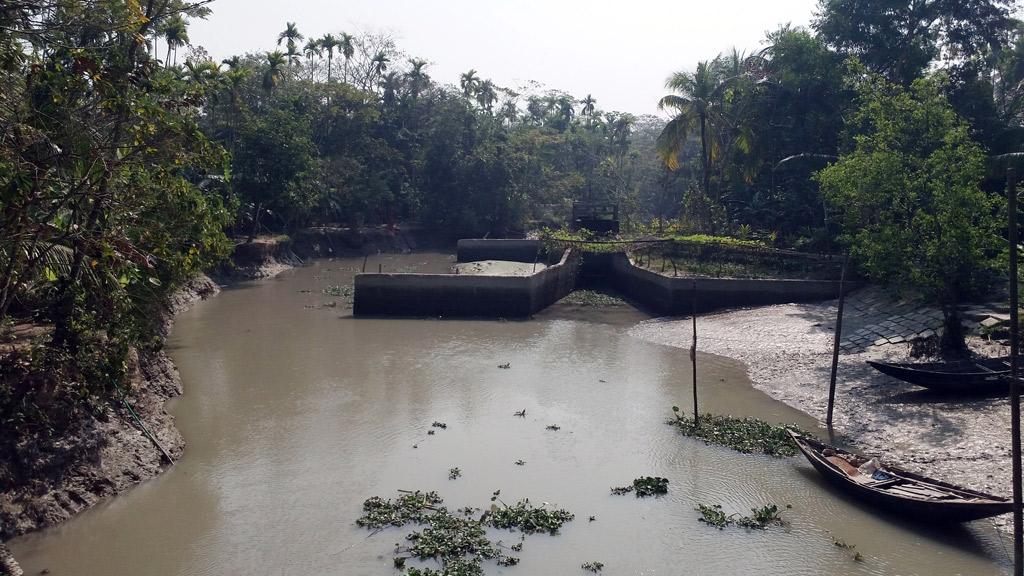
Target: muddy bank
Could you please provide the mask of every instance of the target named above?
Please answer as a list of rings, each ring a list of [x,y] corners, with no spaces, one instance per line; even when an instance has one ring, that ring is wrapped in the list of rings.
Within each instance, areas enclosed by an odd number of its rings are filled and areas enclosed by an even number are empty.
[[[78,423],[71,433],[48,445],[22,446],[19,452],[19,461],[0,464],[3,476],[13,483],[0,492],[0,538],[4,539],[60,523],[106,498],[124,491],[144,480],[159,474],[169,464],[160,450],[146,435],[122,402],[112,399],[101,412]],[[182,393],[180,378],[169,357],[161,350],[131,354],[127,395],[129,403],[144,425],[174,460],[181,456],[185,441],[174,425],[174,420],[164,409],[164,401]],[[186,283],[168,302],[160,331],[165,338],[174,314],[189,308],[192,303],[216,294],[220,288],[205,275]]]
[[[839,442],[929,476],[1000,495],[1010,496],[1010,474],[1009,405],[1005,398],[947,399],[883,375],[865,363],[874,359],[902,360],[910,356],[910,345],[903,342],[874,345],[840,354],[834,426]],[[819,304],[790,304],[731,311],[698,318],[699,350],[742,360],[755,387],[823,422],[826,414],[836,303],[830,302]],[[661,318],[644,322],[633,329],[631,333],[646,340],[688,349],[692,335],[690,319]],[[1006,530],[1010,517],[997,517],[994,523]],[[856,327],[856,314],[849,323]]]

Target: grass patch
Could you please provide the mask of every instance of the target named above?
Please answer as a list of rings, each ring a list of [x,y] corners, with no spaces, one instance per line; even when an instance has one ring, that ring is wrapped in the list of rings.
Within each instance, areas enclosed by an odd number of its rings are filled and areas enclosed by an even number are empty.
[[[692,418],[682,414],[678,406],[673,406],[674,418],[668,422],[677,428],[685,435],[703,440],[707,443],[725,446],[744,453],[759,453],[777,457],[795,456],[798,449],[787,431],[787,426],[775,425],[753,418],[739,418],[709,414],[700,415],[699,424]]]

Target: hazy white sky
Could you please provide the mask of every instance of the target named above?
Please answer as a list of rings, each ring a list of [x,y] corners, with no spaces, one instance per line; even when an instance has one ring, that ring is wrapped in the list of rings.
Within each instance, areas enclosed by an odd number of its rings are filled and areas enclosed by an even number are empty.
[[[669,73],[695,64],[733,46],[748,50],[760,47],[765,32],[781,24],[808,25],[818,0],[634,0],[628,1],[584,0],[215,0],[209,20],[192,23],[190,39],[219,59],[239,53],[272,49],[286,21],[296,22],[302,34],[318,37],[329,32],[377,31],[390,33],[404,52],[430,61],[429,74],[438,81],[456,84],[460,73],[472,68],[501,86],[517,87],[532,79],[580,97],[592,92],[601,109],[653,114]]]

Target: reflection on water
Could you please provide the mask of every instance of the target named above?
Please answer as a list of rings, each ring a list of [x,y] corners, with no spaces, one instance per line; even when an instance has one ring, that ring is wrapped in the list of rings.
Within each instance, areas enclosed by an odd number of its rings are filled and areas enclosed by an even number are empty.
[[[689,365],[686,352],[629,338],[627,326],[643,317],[635,311],[551,310],[524,322],[353,319],[343,306],[325,308],[324,286],[348,283],[361,261],[322,261],[272,279],[231,289],[179,317],[170,346],[187,391],[171,408],[189,444],[183,460],[166,474],[57,528],[16,540],[12,548],[30,575],[49,568],[51,575],[394,574],[390,553],[407,529],[389,530],[373,536],[354,525],[364,499],[375,494],[390,497],[399,489],[437,490],[451,507],[486,506],[494,489],[508,502],[521,498],[554,503],[577,514],[558,536],[528,536],[518,567],[487,566],[488,574],[554,575],[579,574],[582,562],[603,561],[605,574],[677,575],[682,574],[993,574],[1007,571],[1005,552],[991,526],[985,522],[943,531],[886,519],[830,490],[803,460],[746,456],[683,438],[664,422],[673,404],[689,407]],[[710,356],[700,360],[703,409],[816,427],[807,417],[751,389],[738,362]],[[696,503],[721,503],[726,511],[743,513],[768,502],[794,506],[785,512],[788,529],[719,531],[697,522]],[[670,478],[669,495],[656,499],[611,496],[608,490],[645,474]],[[386,269],[444,270],[451,257],[421,254],[387,257]],[[863,563],[833,544],[833,537],[858,546]],[[446,421],[448,429],[426,435],[434,420]],[[448,468],[462,469],[463,477],[448,481]],[[525,408],[526,419],[512,416]]]

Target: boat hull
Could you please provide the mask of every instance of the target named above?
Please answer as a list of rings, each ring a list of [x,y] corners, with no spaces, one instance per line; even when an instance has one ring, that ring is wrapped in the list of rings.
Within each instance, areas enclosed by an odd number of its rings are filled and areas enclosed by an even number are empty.
[[[942,501],[904,497],[857,483],[822,459],[815,450],[800,439],[799,435],[792,434],[801,452],[818,472],[831,484],[838,489],[877,508],[909,520],[943,523],[960,523],[986,518],[1011,512],[1013,508],[1012,502],[998,497],[972,491],[933,480],[927,480],[929,484],[937,487],[954,489],[983,501],[974,502],[966,501]],[[914,475],[898,470],[900,476],[909,477]]]
[[[1008,384],[1006,377],[1010,372],[992,361],[992,366],[997,369],[984,370],[976,365],[965,366],[962,371],[956,371],[939,364],[897,364],[873,361],[868,361],[869,365],[886,375],[939,393],[968,395],[1001,394],[1008,392]],[[956,363],[949,366],[957,367]]]

